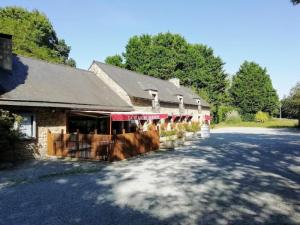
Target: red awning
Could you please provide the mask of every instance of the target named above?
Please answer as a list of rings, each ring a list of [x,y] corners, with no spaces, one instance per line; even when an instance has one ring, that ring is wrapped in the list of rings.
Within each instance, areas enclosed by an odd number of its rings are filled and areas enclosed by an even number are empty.
[[[204,118],[205,121],[211,121],[212,120],[212,116],[208,115],[205,115]]]
[[[113,121],[121,121],[138,120],[156,120],[169,118],[167,114],[151,113],[136,113],[132,112],[134,113],[111,113],[112,122]]]
[[[183,119],[186,118],[188,119],[194,117],[191,115],[172,115],[172,118],[173,120],[177,118]]]
[[[155,120],[164,119],[168,118],[168,114],[157,113],[139,112],[116,112],[96,111],[79,111],[81,112],[75,111],[78,114],[84,114],[98,116],[111,116],[112,121],[121,121],[140,120]]]

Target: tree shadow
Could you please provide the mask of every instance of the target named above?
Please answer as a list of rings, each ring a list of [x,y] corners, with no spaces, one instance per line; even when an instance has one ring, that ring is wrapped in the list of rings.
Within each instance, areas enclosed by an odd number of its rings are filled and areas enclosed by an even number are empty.
[[[57,223],[66,224],[214,224],[300,224],[300,136],[296,133],[280,132],[272,134],[253,134],[225,133],[213,134],[210,139],[192,141],[191,145],[178,148],[174,151],[158,152],[153,152],[143,156],[128,160],[105,165],[101,171],[89,174],[81,174],[74,176],[63,176],[46,179],[30,184],[24,184],[0,189],[0,224],[37,224],[42,221],[49,224]]]

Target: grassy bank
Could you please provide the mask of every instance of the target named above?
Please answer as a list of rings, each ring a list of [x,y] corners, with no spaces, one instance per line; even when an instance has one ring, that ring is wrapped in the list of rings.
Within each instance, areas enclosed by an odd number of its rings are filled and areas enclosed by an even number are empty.
[[[212,126],[212,128],[216,128],[233,127],[253,127],[272,128],[296,128],[298,124],[298,120],[286,119],[272,119],[263,123],[253,122],[248,122],[230,123],[222,122],[222,123],[215,125]]]

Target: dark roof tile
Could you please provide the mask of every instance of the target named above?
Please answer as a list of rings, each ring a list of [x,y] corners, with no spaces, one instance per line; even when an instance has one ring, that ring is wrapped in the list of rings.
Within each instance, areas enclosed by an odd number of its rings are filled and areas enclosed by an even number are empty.
[[[178,104],[178,100],[177,95],[182,95],[184,100],[184,104],[197,105],[196,99],[200,99],[202,106],[209,107],[209,104],[189,88],[183,86],[177,87],[172,83],[168,81],[145,75],[111,65],[103,63],[96,61],[93,62],[98,66],[119,85],[126,91],[129,96],[147,99],[152,99],[147,90],[158,90],[159,101],[164,102],[174,103]]]
[[[94,74],[86,70],[78,69],[63,65],[49,63],[47,62],[31,58],[19,56],[14,56],[13,61],[13,71],[10,73],[4,71],[0,71],[0,105],[3,104],[14,101],[14,104],[20,103],[22,105],[29,102],[34,102],[34,106],[47,106],[51,107],[62,106],[68,108],[105,109],[111,109],[117,111],[130,111],[133,109],[123,100],[109,87]]]

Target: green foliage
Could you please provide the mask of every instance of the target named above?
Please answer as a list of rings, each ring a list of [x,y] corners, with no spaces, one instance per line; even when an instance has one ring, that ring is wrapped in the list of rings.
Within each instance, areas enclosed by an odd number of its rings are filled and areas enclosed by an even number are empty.
[[[195,133],[201,130],[201,128],[200,123],[196,122],[192,122],[190,126],[189,125],[189,130],[186,131],[191,132]]]
[[[0,155],[4,153],[11,155],[13,154],[17,144],[19,143],[22,136],[18,129],[14,129],[14,127],[15,122],[17,122],[21,120],[22,119],[18,116],[7,111],[1,110],[0,108]]]
[[[255,114],[247,113],[243,114],[242,115],[242,120],[245,121],[249,122],[254,121],[255,117]]]
[[[225,119],[226,123],[240,123],[242,120],[240,114],[239,115],[238,111],[234,110],[231,111],[226,113],[226,117]]]
[[[58,39],[58,38],[51,23],[47,17],[42,13],[36,10],[30,11],[23,8],[17,7],[6,7],[4,8],[0,8],[0,32],[13,35],[13,49],[14,53],[19,54],[25,56],[33,57],[51,62],[57,63],[61,63],[66,64],[71,66],[75,66],[76,64],[74,60],[70,58],[68,58],[70,53],[71,47],[67,45],[63,39]]]
[[[254,121],[250,122],[243,122],[245,121],[238,123],[228,124],[224,122],[218,124],[213,126],[213,128],[221,128],[230,126],[231,127],[254,127],[273,128],[294,128],[297,126],[298,122],[297,120],[273,118],[263,123],[258,123]]]
[[[130,38],[126,46],[126,50],[123,54],[125,67],[130,70],[138,72],[162,79],[169,79],[175,77],[179,78],[181,80],[181,84],[195,88],[197,92],[204,93],[205,97],[213,104],[220,105],[226,97],[226,90],[228,85],[227,74],[225,73],[223,68],[224,64],[220,57],[215,56],[212,49],[202,44],[190,44],[180,35],[174,34],[167,32],[169,33],[160,33],[156,35],[150,35],[146,34],[139,36],[134,36]],[[121,56],[111,56],[106,59],[106,62],[115,65],[121,65],[123,68],[123,62]]]
[[[219,122],[222,122],[226,120],[226,114],[234,110],[235,110],[235,108],[231,106],[223,105],[221,105],[218,110],[217,115]]]
[[[254,114],[259,111],[267,112],[272,115],[278,112],[279,104],[279,100],[276,92],[272,85],[270,77],[267,73],[266,69],[261,67],[257,64],[253,62],[249,62],[245,61],[241,66],[239,70],[233,78],[232,85],[230,89],[230,93],[232,101],[233,106],[238,107],[242,114]]]
[[[295,5],[299,4],[300,2],[300,0],[291,0],[291,2]]]
[[[289,118],[293,118],[298,119],[299,123],[299,128],[300,126],[300,82],[298,82],[290,91],[289,96],[285,97],[282,101],[282,110],[283,116]]]
[[[260,111],[256,113],[255,116],[255,121],[258,122],[264,123],[265,122],[269,120],[269,114],[261,111]]]
[[[165,130],[161,130],[160,135],[162,137],[169,137],[175,135],[176,135],[177,131],[175,130],[167,130],[169,131]]]
[[[178,136],[176,137],[180,139],[183,138],[185,134],[184,130],[178,130],[176,134]]]
[[[105,63],[120,67],[122,68],[126,66],[123,64],[123,60],[122,56],[121,56],[117,54],[113,56],[109,56],[105,59]]]

